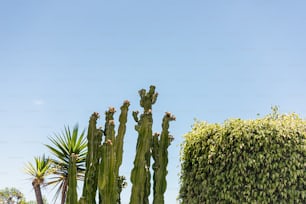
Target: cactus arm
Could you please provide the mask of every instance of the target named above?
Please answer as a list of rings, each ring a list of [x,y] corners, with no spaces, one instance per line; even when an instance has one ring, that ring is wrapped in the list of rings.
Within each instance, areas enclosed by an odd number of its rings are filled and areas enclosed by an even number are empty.
[[[94,204],[96,203],[97,179],[97,171],[99,163],[99,146],[101,142],[103,133],[101,129],[97,129],[96,125],[97,123],[97,119],[99,118],[99,114],[95,112],[91,116],[89,122],[88,130],[87,135],[87,150],[88,148],[86,159],[86,167],[84,183],[82,195],[79,202],[80,204],[85,203],[90,203]]]
[[[167,150],[172,140],[172,136],[169,135],[169,122],[176,119],[175,118],[174,116],[167,112],[163,118],[161,135],[159,141],[158,139],[158,135],[155,135],[153,138],[152,152],[154,161],[153,168],[154,172],[153,179],[153,189],[154,193],[153,198],[153,204],[164,204],[164,194],[166,190],[167,185],[166,178],[168,171],[167,172],[168,156],[168,150]]]
[[[128,101],[124,101],[123,105],[121,107],[121,113],[119,117],[119,121],[120,123],[118,129],[118,131],[115,144],[116,156],[116,176],[119,177],[119,169],[122,163],[123,149],[124,136],[126,131],[126,127],[128,111],[128,106],[129,108],[130,102]]]
[[[118,176],[117,180],[118,182],[117,181],[118,187],[118,192],[119,198],[118,196],[117,204],[121,204],[121,196],[120,196],[123,189],[124,188],[128,185],[127,184],[125,176]]]
[[[70,157],[69,167],[68,180],[68,186],[66,202],[68,204],[76,204],[77,202],[77,167],[76,165],[77,155],[73,153]]]
[[[134,167],[131,174],[131,181],[133,185],[132,187],[132,191],[130,203],[135,204],[141,203],[146,204],[148,203],[148,197],[150,193],[150,150],[152,134],[152,123],[150,119],[152,117],[151,114],[142,115],[140,120],[145,124],[141,126],[138,133],[139,135],[137,143],[136,154],[134,162]]]
[[[115,171],[115,177],[117,180],[117,203],[120,204],[121,202],[120,195],[122,191],[122,190],[127,184],[125,181],[125,177],[123,176],[119,176],[119,170],[122,163],[123,151],[124,136],[126,131],[126,126],[127,120],[128,110],[130,103],[130,102],[126,100],[121,107],[121,113],[119,117],[119,125],[115,142],[115,154],[116,158]]]
[[[159,154],[158,155],[159,145],[159,138],[160,134],[159,133],[155,133],[153,136],[152,147],[152,156],[154,161],[153,165],[153,169],[155,172],[155,169],[159,168],[159,162],[158,158]],[[154,176],[153,179],[154,181]],[[154,175],[155,177],[155,174]]]
[[[118,194],[117,187],[117,179],[115,173],[115,166],[116,162],[114,142],[115,142],[115,132],[114,128],[115,128],[114,120],[113,116],[115,112],[115,108],[111,108],[106,112],[105,123],[105,130],[104,132],[105,136],[105,140],[102,146],[101,163],[99,172],[99,176],[98,183],[100,195],[101,195],[102,203],[108,204],[116,203],[117,198]]]
[[[136,150],[136,154],[134,162],[134,167],[131,173],[132,191],[131,195],[130,204],[137,204],[141,203],[144,204],[148,204],[149,202],[148,198],[150,194],[150,182],[151,178],[150,169],[150,164],[151,154],[150,150],[152,142],[152,127],[153,123],[152,110],[152,106],[156,101],[157,97],[157,93],[155,93],[155,87],[151,85],[149,92],[147,92],[143,89],[139,90],[140,100],[140,104],[143,109],[143,113],[138,121],[137,112],[133,113],[133,116],[137,124],[135,128],[138,133],[138,136]]]
[[[132,115],[136,123],[137,122],[138,124],[139,121],[138,116],[139,112],[138,111],[134,111],[133,110]]]

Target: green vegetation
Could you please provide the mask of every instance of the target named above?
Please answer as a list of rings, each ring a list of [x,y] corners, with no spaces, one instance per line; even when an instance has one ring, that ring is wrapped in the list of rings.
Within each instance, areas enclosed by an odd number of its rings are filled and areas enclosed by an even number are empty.
[[[60,134],[56,134],[53,138],[49,138],[53,146],[49,145],[46,145],[51,152],[55,158],[52,160],[53,176],[48,183],[48,185],[54,184],[59,186],[56,195],[56,199],[61,192],[61,204],[64,204],[66,200],[66,195],[68,187],[68,182],[69,172],[74,165],[71,161],[73,153],[76,157],[76,164],[77,170],[76,168],[77,179],[81,180],[84,176],[85,168],[85,160],[87,151],[86,150],[87,143],[84,137],[84,131],[79,134],[78,127],[77,124],[71,132],[69,127],[65,128],[65,130]]]
[[[7,204],[27,204],[27,202],[25,200],[24,196],[18,189],[14,188],[5,188],[0,190],[0,203]]]
[[[126,185],[125,178],[119,175],[119,169],[122,163],[123,147],[123,141],[125,133],[128,112],[129,102],[125,101],[121,107],[121,113],[119,117],[119,125],[116,136],[114,118],[115,108],[110,108],[105,114],[105,125],[104,130],[96,128],[96,124],[99,114],[93,113],[90,119],[87,140],[88,138],[88,150],[86,164],[87,169],[85,175],[85,183],[83,189],[83,193],[79,203],[96,203],[95,198],[98,185],[99,193],[99,203],[114,204],[121,202],[120,195],[122,188]],[[150,194],[150,167],[151,151],[155,152],[154,158],[156,163],[153,169],[156,174],[154,181],[156,188],[153,199],[158,198],[163,204],[163,195],[166,189],[166,182],[165,180],[167,173],[166,167],[168,162],[167,156],[167,149],[171,141],[168,130],[170,121],[176,119],[170,113],[166,113],[162,124],[163,129],[160,140],[157,139],[154,148],[153,145],[153,135],[152,126],[153,122],[152,113],[152,104],[154,104],[157,98],[157,93],[155,93],[155,87],[151,86],[148,93],[143,89],[139,91],[141,99],[139,104],[144,108],[144,112],[138,120],[137,112],[133,112],[133,116],[138,125],[134,126],[138,133],[138,139],[136,149],[136,155],[132,172],[131,179],[133,185],[130,203],[149,203],[148,198]],[[154,203],[158,203],[156,200]]]
[[[140,98],[140,105],[143,109],[143,112],[138,119],[138,111],[133,111],[133,117],[137,124],[134,129],[138,132],[138,137],[136,149],[136,154],[134,162],[134,167],[131,173],[132,190],[130,202],[132,204],[136,204],[140,203],[147,204],[149,203],[149,199],[151,184],[151,180],[150,163],[152,156],[155,162],[152,167],[154,172],[153,179],[153,186],[154,192],[153,199],[153,203],[164,204],[164,195],[166,188],[166,181],[168,158],[168,154],[167,150],[173,137],[169,135],[169,122],[176,119],[171,113],[167,112],[163,118],[162,127],[162,132],[159,140],[159,133],[153,134],[152,125],[153,127],[152,106],[156,101],[158,95],[155,91],[155,87],[151,85],[149,92],[143,89],[139,91]]]
[[[121,107],[121,113],[119,119],[120,124],[116,135],[114,118],[115,108],[110,108],[105,114],[105,125],[104,132],[105,138],[104,142],[101,147],[101,162],[99,168],[98,186],[100,195],[103,203],[117,203],[119,199],[119,187],[118,183],[119,175],[119,169],[121,165],[122,161],[123,149],[123,141],[125,133],[126,125],[127,120],[128,108],[130,104],[129,101],[125,101]]]
[[[96,172],[99,167],[99,162],[100,152],[99,150],[102,139],[103,132],[101,128],[97,128],[97,121],[99,117],[99,113],[94,112],[90,118],[89,123],[87,134],[87,146],[88,152],[86,156],[86,166],[85,177],[82,196],[79,203],[85,204],[90,203],[95,204],[96,202],[96,195],[98,178],[98,174],[96,174]]]
[[[33,164],[29,162],[26,167],[25,172],[31,176],[33,180],[32,181],[32,185],[35,192],[35,193],[37,204],[43,204],[43,199],[41,191],[41,185],[45,185],[45,177],[49,175],[51,172],[51,160],[43,155],[42,157],[34,157],[35,164],[33,166]]]
[[[284,115],[280,115],[274,111],[273,113],[261,119],[251,120],[231,119],[222,124],[209,124],[205,122],[196,122],[190,132],[185,135],[185,141],[182,147],[181,157],[182,163],[180,198],[183,204],[212,203],[306,203],[306,121],[299,118],[296,114]]]
[[[119,126],[116,136],[114,118],[115,108],[111,107],[108,111],[105,112],[105,129],[97,128],[97,120],[99,117],[99,113],[93,113],[90,119],[87,137],[88,143],[88,151],[86,161],[86,170],[82,196],[79,203],[96,203],[97,188],[99,191],[99,203],[118,203],[120,199],[120,194],[123,186],[119,181],[124,182],[123,177],[119,177],[119,169],[122,163],[123,143],[126,127],[128,108],[130,104],[129,101],[125,101],[121,107],[121,113],[119,117]]]
[[[154,160],[153,168],[154,172],[153,179],[153,188],[154,192],[153,197],[153,204],[163,204],[164,202],[164,194],[166,190],[167,186],[167,183],[166,178],[168,171],[167,172],[168,156],[168,148],[173,138],[169,133],[168,128],[169,130],[169,122],[175,120],[175,118],[171,113],[167,112],[163,118],[161,135],[159,140],[159,134],[155,134],[153,137],[152,155]]]
[[[87,134],[87,140],[84,138],[85,132],[78,134],[78,126],[75,126],[72,132],[67,127],[61,134],[57,134],[50,140],[53,145],[46,145],[53,155],[55,159],[47,160],[43,157],[42,162],[46,162],[47,166],[44,167],[45,174],[41,174],[40,180],[36,179],[39,166],[35,167],[30,164],[27,172],[37,181],[39,185],[33,185],[37,198],[39,204],[43,203],[40,190],[40,185],[44,180],[44,175],[52,170],[52,176],[51,181],[46,183],[47,185],[54,184],[58,185],[56,197],[61,193],[61,203],[74,204],[95,204],[97,196],[99,199],[98,204],[121,204],[121,199],[120,195],[123,189],[127,184],[125,177],[119,174],[119,170],[122,163],[123,153],[123,143],[126,130],[126,126],[128,115],[129,101],[124,101],[119,118],[119,125],[117,131],[115,131],[115,124],[114,115],[116,111],[112,106],[105,114],[105,122],[104,129],[97,127],[98,113],[93,113],[90,118]],[[168,158],[168,148],[173,138],[169,133],[169,123],[176,119],[171,113],[166,112],[162,122],[162,129],[161,136],[157,133],[153,135],[152,125],[153,127],[152,106],[156,101],[158,95],[155,91],[155,87],[151,86],[148,93],[145,89],[139,90],[140,98],[140,105],[144,110],[138,119],[138,111],[133,112],[133,117],[137,123],[135,127],[138,134],[134,167],[131,174],[132,190],[130,204],[144,204],[149,203],[149,199],[151,184],[151,168],[150,161],[153,156],[154,160],[153,169],[153,185],[154,191],[153,204],[163,204],[167,184],[166,182]],[[83,190],[79,202],[77,192],[77,180],[84,179]],[[35,159],[37,164],[41,160]]]
[[[12,188],[8,188],[0,189],[0,204],[37,204],[37,202],[35,201],[26,201],[26,200],[23,193],[19,190],[17,188],[11,187]],[[43,198],[43,202],[44,204],[48,204],[45,198]]]
[[[306,203],[306,121],[299,118],[296,114],[282,115],[278,114],[277,108],[273,108],[273,112],[263,118],[252,120],[230,119],[221,124],[209,124],[205,122],[196,122],[190,132],[186,134],[181,153],[181,187],[179,197],[180,201],[185,204],[212,203]],[[97,127],[98,113],[93,113],[90,118],[86,138],[84,131],[79,134],[77,125],[71,132],[68,126],[61,134],[57,134],[50,140],[53,145],[46,145],[53,155],[55,159],[48,159],[44,157],[34,157],[35,164],[28,163],[25,172],[32,176],[32,183],[38,204],[45,203],[40,190],[41,185],[57,184],[58,188],[56,195],[61,194],[61,203],[74,204],[121,204],[121,191],[127,184],[125,177],[119,174],[123,156],[123,144],[128,116],[130,102],[124,100],[119,117],[119,125],[116,131],[114,117],[116,110],[112,107],[105,112],[105,121],[104,128]],[[162,133],[153,133],[153,115],[152,107],[155,103],[158,95],[155,91],[155,87],[151,86],[148,92],[144,89],[139,90],[140,100],[140,105],[144,111],[139,115],[139,111],[135,111],[131,114],[136,122],[135,129],[138,135],[133,168],[131,174],[132,192],[131,190],[130,204],[149,204],[149,197],[151,189],[151,183],[153,180],[153,204],[164,204],[164,196],[167,186],[168,147],[173,139],[169,132],[169,125],[175,118],[171,113],[166,112],[162,121]],[[18,203],[27,204],[21,193],[15,189],[6,189],[0,192],[0,203]],[[78,202],[77,187],[78,180],[84,180],[82,194]],[[45,182],[45,177],[51,173],[53,176],[49,182]],[[151,158],[154,163],[151,166]]]
[[[77,163],[78,155],[72,153],[70,157],[68,173],[68,186],[66,202],[68,204],[77,204],[78,197],[77,194]]]
[[[151,86],[148,93],[143,89],[138,92],[141,98],[140,105],[143,109],[143,115],[142,113],[139,120],[138,115],[138,111],[134,111],[133,114],[134,119],[138,124],[134,127],[138,133],[138,137],[136,150],[136,154],[134,162],[134,167],[131,174],[132,190],[130,202],[132,204],[136,204],[140,203],[144,204],[148,204],[149,202],[148,198],[150,194],[151,180],[150,166],[151,154],[151,150],[153,135],[152,127],[153,123],[152,110],[152,105],[156,102],[158,94],[155,91],[155,87]]]

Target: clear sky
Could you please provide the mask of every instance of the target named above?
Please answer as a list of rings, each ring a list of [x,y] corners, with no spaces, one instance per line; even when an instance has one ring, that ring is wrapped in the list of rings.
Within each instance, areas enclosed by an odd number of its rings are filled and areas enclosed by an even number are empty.
[[[278,105],[281,113],[296,112],[304,119],[306,115],[306,22],[305,1],[259,0],[254,1],[222,0],[213,1],[199,0],[131,0],[105,1],[55,0],[49,1],[27,0],[0,0],[0,146],[1,163],[0,174],[0,188],[13,186],[19,189],[25,194],[27,199],[35,199],[29,177],[23,173],[24,164],[42,153],[50,154],[43,144],[49,143],[48,137],[63,130],[65,125],[73,126],[78,122],[81,129],[86,129],[90,115],[96,110],[102,115],[109,106],[114,106],[118,109],[122,102],[128,98],[131,102],[130,110],[140,110],[138,92],[142,88],[148,89],[151,84],[156,85],[159,97],[153,108],[154,118],[154,132],[160,131],[161,118],[166,110],[177,116],[177,121],[171,123],[170,130],[175,139],[169,150],[169,163],[168,188],[165,195],[167,204],[175,204],[179,189],[179,174],[180,168],[179,153],[184,134],[191,130],[194,119],[211,122],[222,122],[229,118],[256,118],[258,113],[264,115],[270,112],[271,106]],[[137,135],[133,128],[135,124],[130,114],[125,142],[124,162],[120,172],[129,178],[134,158]],[[129,201],[131,182],[122,194],[123,204]],[[48,188],[42,192],[52,199],[53,192]],[[98,124],[105,124],[102,116]]]

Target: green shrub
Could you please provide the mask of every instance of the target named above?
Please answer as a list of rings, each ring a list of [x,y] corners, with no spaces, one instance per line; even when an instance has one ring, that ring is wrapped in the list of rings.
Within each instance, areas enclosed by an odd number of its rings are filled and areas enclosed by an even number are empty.
[[[231,119],[222,124],[209,124],[205,122],[196,122],[191,131],[185,135],[185,140],[182,146],[181,155],[182,168],[181,179],[180,199],[183,204],[224,203],[306,203],[306,121],[299,118],[296,114],[284,115],[280,115],[274,113],[260,119],[252,120]]]

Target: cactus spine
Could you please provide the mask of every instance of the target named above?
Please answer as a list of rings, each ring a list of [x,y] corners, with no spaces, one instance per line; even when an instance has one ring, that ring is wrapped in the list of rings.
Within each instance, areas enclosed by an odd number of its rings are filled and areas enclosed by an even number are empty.
[[[156,102],[158,94],[155,91],[155,86],[151,86],[148,93],[143,89],[139,91],[140,98],[140,104],[143,109],[143,115],[142,113],[139,120],[138,117],[138,112],[133,112],[134,119],[138,124],[134,127],[138,133],[138,137],[136,149],[136,156],[134,162],[134,167],[131,173],[132,191],[131,195],[130,204],[148,204],[149,200],[148,198],[150,194],[150,182],[151,178],[150,171],[150,166],[151,152],[150,152],[152,140],[152,127],[153,123],[152,110],[152,105]]]
[[[168,158],[168,150],[167,150],[173,138],[169,133],[168,128],[169,130],[169,122],[173,120],[175,120],[175,116],[171,115],[171,113],[167,112],[166,113],[163,118],[161,135],[159,140],[159,134],[155,134],[153,137],[152,151],[152,155],[154,160],[153,168],[154,172],[153,179],[153,204],[164,204],[164,194],[166,190],[167,184],[166,180],[166,176],[168,172],[167,170]]]
[[[99,119],[99,114],[95,112],[91,116],[89,122],[87,137],[88,142],[87,145],[88,152],[86,158],[86,167],[84,184],[83,189],[82,196],[79,203],[81,204],[85,204],[90,203],[95,204],[96,202],[96,198],[97,184],[98,176],[97,172],[99,164],[99,147],[101,143],[102,139],[102,134],[103,134],[102,130],[97,128],[96,126],[97,122],[98,117]]]
[[[77,155],[73,153],[70,157],[69,167],[68,178],[68,186],[66,202],[68,204],[76,204],[77,202],[77,167],[76,165]]]

